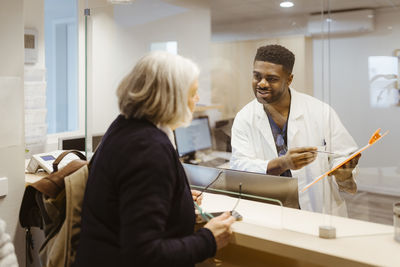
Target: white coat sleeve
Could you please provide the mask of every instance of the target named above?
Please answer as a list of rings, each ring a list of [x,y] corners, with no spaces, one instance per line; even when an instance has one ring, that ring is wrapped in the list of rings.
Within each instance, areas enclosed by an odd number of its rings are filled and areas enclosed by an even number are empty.
[[[258,159],[254,150],[255,145],[250,132],[254,131],[242,116],[238,113],[234,121],[232,128],[231,142],[232,150],[232,154],[230,162],[230,166],[232,169],[244,171],[262,173],[266,173],[269,160]]]
[[[331,168],[337,165],[341,162],[346,159],[346,157],[357,150],[358,148],[357,144],[342,123],[336,112],[330,107],[330,114],[332,122],[332,128],[326,133],[327,137],[326,140],[330,140],[327,143],[327,149],[331,148],[334,153],[341,155],[344,155],[332,159],[331,164]],[[353,171],[353,179],[355,180],[358,173],[358,166]]]

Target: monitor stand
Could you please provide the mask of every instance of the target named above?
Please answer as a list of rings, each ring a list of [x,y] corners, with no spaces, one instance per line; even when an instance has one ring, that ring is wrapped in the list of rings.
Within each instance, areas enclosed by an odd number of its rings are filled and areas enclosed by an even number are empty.
[[[196,152],[192,152],[190,153],[189,153],[182,157],[184,163],[193,164],[198,165],[198,162],[195,157]]]

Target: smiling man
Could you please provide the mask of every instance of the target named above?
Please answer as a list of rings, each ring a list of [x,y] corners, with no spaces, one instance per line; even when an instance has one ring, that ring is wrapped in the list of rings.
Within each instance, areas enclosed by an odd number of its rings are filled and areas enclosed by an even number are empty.
[[[298,92],[290,88],[293,78],[292,72],[295,59],[294,54],[284,47],[279,45],[268,45],[258,48],[254,61],[252,85],[255,99],[246,105],[236,116],[232,129],[232,149],[231,168],[241,170],[290,177],[298,177],[299,189],[341,161],[349,154],[357,149],[357,145],[342,124],[334,110],[328,105],[313,97]],[[359,156],[341,168],[334,173],[334,178],[328,176],[327,183],[319,182],[305,192],[299,194],[299,201],[301,209],[318,212],[326,211],[336,215],[347,216],[345,201],[340,198],[339,190],[355,193],[357,189],[353,173],[358,162]],[[319,151],[332,152],[332,154],[324,153]],[[326,194],[324,198],[324,186]]]

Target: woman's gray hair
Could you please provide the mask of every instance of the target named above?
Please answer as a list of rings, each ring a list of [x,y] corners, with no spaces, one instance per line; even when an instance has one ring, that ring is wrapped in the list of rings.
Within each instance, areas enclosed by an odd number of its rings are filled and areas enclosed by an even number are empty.
[[[117,90],[117,95],[121,114],[126,118],[144,118],[156,125],[171,125],[180,126],[190,123],[192,118],[192,114],[188,106],[188,90],[199,75],[199,69],[195,63],[184,57],[166,52],[156,51],[148,54],[141,58],[130,73],[121,82]]]

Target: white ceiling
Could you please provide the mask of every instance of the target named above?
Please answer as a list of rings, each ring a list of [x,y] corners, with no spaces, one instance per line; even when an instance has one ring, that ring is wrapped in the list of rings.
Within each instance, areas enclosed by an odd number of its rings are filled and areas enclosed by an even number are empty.
[[[211,10],[212,24],[214,25],[234,23],[246,22],[246,21],[280,17],[284,16],[301,15],[299,14],[309,15],[310,13],[321,12],[322,8],[326,11],[366,8],[373,8],[373,9],[389,7],[400,9],[400,0],[292,0],[294,7],[290,8],[281,8],[279,5],[282,0],[211,0]]]
[[[281,24],[287,16],[289,24],[292,20],[290,17],[296,16],[297,20],[304,16],[304,20],[310,13],[319,13],[323,10],[328,11],[368,8],[376,9],[383,8],[391,8],[400,9],[400,0],[291,0],[295,6],[291,8],[281,8],[279,5],[282,0],[135,0],[132,5],[118,5],[114,6],[118,20],[121,24],[134,25],[146,23],[164,17],[175,15],[193,7],[210,7],[211,11],[211,22],[213,30],[232,24],[236,25],[260,20],[267,21],[272,18],[276,23]],[[90,0],[90,3],[104,2],[103,6],[105,6],[106,0]],[[265,24],[262,28],[267,28]]]

